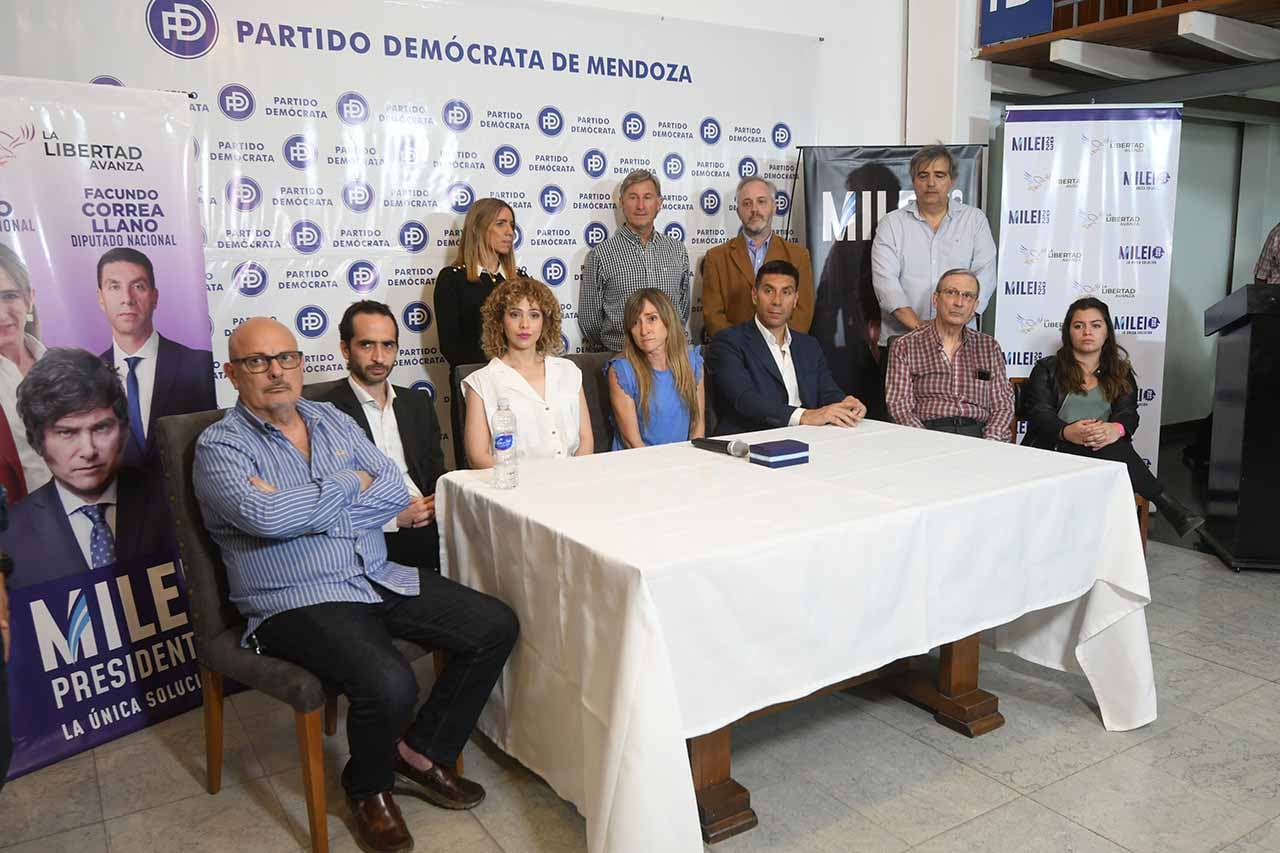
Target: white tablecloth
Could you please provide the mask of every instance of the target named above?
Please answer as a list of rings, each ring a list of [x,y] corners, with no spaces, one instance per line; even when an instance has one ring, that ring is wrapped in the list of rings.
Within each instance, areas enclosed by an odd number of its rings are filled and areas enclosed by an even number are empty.
[[[521,639],[480,724],[483,731],[585,813],[590,851],[696,851],[702,847],[684,738],[713,731],[752,711],[990,628],[988,641],[1035,662],[1088,675],[1108,729],[1132,729],[1155,719],[1155,695],[1144,611],[1150,595],[1127,472],[1123,465],[867,421],[855,429],[800,427],[755,434],[752,439],[797,438],[811,444],[810,464],[773,470],[679,444],[568,460],[522,464],[519,488],[503,492],[489,486],[489,472],[450,472],[437,486],[444,572],[513,606],[521,622]]]

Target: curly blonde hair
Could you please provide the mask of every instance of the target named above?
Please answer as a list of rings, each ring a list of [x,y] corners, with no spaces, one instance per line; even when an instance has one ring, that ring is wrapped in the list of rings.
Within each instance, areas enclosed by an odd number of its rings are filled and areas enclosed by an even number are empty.
[[[481,309],[481,343],[484,353],[491,358],[501,358],[510,349],[503,326],[503,320],[505,313],[525,299],[542,311],[543,318],[542,332],[536,344],[536,350],[539,354],[557,356],[563,354],[564,348],[561,333],[561,311],[559,303],[547,285],[531,277],[520,276],[501,282],[488,296]]]

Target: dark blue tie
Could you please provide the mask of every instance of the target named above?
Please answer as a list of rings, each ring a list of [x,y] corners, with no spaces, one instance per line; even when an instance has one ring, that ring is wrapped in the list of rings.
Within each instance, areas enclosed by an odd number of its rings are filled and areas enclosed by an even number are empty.
[[[130,427],[130,431],[140,451],[146,449],[146,441],[141,412],[139,385],[136,368],[142,358],[138,356],[130,356],[125,359],[128,367],[128,373],[126,382]]]
[[[95,570],[112,564],[116,562],[115,545],[115,538],[105,517],[106,504],[92,504],[83,506],[75,510],[91,520],[92,524],[90,543],[90,550],[92,566]]]

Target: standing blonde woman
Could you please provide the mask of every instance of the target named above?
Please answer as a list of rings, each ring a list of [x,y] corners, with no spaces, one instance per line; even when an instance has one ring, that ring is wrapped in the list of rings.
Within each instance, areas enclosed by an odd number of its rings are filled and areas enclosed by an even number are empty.
[[[705,436],[705,399],[701,348],[687,346],[682,324],[668,296],[657,288],[643,288],[629,297],[624,310],[624,327],[627,331],[622,354],[607,364],[611,406],[616,429],[613,450],[678,442]]]
[[[483,198],[474,202],[467,212],[457,254],[452,265],[440,271],[436,281],[434,301],[440,350],[451,367],[487,361],[481,343],[481,308],[498,283],[516,278],[518,272],[514,252],[516,225],[514,213],[506,203],[496,198]]]

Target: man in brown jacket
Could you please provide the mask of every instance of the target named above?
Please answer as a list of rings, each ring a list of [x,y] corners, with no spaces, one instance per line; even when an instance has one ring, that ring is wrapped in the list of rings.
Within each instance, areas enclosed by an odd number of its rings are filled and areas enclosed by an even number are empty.
[[[702,296],[705,334],[710,337],[725,329],[750,320],[755,314],[751,293],[758,269],[767,261],[786,260],[800,271],[797,304],[788,326],[796,331],[807,334],[814,314],[814,291],[810,258],[807,249],[774,233],[772,227],[775,211],[776,187],[768,180],[754,176],[741,179],[736,191],[737,213],[742,224],[740,235],[708,251],[704,259]]]

